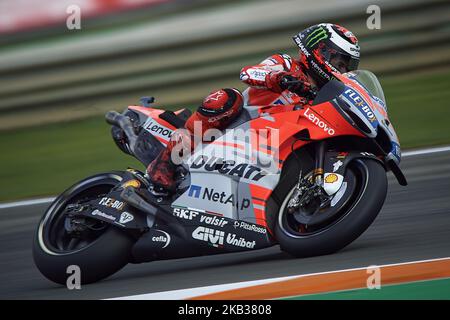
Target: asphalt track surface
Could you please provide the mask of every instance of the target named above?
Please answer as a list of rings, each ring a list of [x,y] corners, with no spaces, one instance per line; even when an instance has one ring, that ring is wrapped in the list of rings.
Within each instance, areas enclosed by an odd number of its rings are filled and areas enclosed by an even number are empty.
[[[450,256],[450,152],[446,152],[412,156],[403,159],[401,166],[410,182],[407,187],[400,187],[390,174],[388,197],[382,210],[373,225],[358,239],[340,252],[331,255],[302,259],[294,259],[279,250],[278,246],[257,251],[175,260],[161,261],[137,265],[129,265],[111,277],[95,284],[82,286],[81,290],[69,290],[45,279],[34,266],[31,251],[32,238],[38,221],[48,204],[43,204],[5,209],[0,209],[0,299],[101,299],[235,282],[334,270],[445,257]]]

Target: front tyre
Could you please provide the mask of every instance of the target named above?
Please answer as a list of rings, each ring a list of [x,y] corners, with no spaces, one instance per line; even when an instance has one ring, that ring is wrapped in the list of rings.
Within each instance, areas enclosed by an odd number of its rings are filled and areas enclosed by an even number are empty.
[[[76,266],[80,268],[81,283],[85,284],[98,281],[116,272],[128,263],[131,247],[134,242],[132,238],[124,232],[115,227],[97,220],[89,219],[83,221],[87,227],[82,237],[76,237],[68,233],[65,227],[67,220],[66,209],[71,204],[90,200],[106,194],[122,179],[120,172],[95,175],[76,184],[60,195],[50,206],[39,223],[33,243],[33,256],[36,266],[45,277],[54,282],[65,285],[70,274],[67,273],[69,266]]]
[[[343,203],[338,213],[333,215],[333,219],[323,224],[312,227],[298,223],[287,211],[287,204],[296,182],[295,177],[286,181],[284,186],[285,194],[281,205],[275,230],[276,236],[282,250],[287,252],[297,257],[304,257],[329,254],[333,253],[345,247],[359,237],[372,223],[381,209],[385,200],[387,192],[387,181],[385,169],[378,161],[366,158],[358,158],[349,163],[343,180],[355,188],[348,188],[348,192],[344,192],[344,196],[338,201]],[[327,214],[319,212],[315,214]]]

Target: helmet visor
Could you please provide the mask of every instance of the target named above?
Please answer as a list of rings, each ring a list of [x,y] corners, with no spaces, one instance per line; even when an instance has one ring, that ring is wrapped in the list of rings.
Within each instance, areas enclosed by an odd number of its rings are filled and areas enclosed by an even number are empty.
[[[359,63],[359,59],[345,52],[343,52],[334,48],[322,48],[320,51],[324,59],[327,61],[340,72],[344,73],[355,70],[358,68]]]

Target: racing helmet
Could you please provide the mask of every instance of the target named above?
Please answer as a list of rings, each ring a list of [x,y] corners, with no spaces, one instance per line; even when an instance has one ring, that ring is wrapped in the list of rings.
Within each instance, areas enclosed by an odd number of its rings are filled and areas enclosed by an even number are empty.
[[[322,23],[310,27],[302,31],[292,38],[300,50],[300,62],[303,66],[306,73],[312,77],[320,87],[329,81],[333,79],[333,72],[342,73],[358,69],[360,50],[357,39],[352,32],[341,26],[329,23]]]

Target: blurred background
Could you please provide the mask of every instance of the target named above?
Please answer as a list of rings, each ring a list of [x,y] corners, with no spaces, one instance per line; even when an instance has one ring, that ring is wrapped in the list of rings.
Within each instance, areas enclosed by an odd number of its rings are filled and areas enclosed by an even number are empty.
[[[297,50],[291,37],[309,25],[324,22],[338,23],[351,30],[359,39],[362,51],[360,68],[372,70],[379,77],[384,88],[391,119],[398,132],[403,149],[450,143],[449,115],[450,78],[450,1],[428,0],[342,0],[338,1],[256,0],[0,0],[0,201],[57,194],[78,180],[94,173],[133,166],[143,170],[140,164],[119,152],[110,136],[110,129],[103,119],[103,114],[109,110],[121,111],[128,105],[138,104],[140,96],[155,96],[158,107],[172,109],[196,106],[208,92],[221,87],[246,88],[239,80],[239,71],[244,66],[258,63],[271,54],[280,52],[297,56]],[[366,22],[372,14],[366,12],[369,5],[377,5],[381,10],[381,29],[369,29]],[[81,11],[80,29],[68,29],[67,22],[73,23],[73,4]]]

